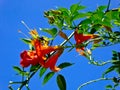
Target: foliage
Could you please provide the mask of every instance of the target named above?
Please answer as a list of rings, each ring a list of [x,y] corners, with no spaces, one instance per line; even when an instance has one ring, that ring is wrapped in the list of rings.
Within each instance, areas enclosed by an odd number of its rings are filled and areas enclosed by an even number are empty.
[[[78,89],[78,90],[82,87],[88,84],[99,81],[104,80],[110,80],[115,84],[111,85],[106,85],[106,89],[109,90],[114,90],[117,88],[116,87],[120,86],[120,81],[119,77],[120,73],[120,52],[116,51],[112,51],[112,60],[104,61],[99,62],[99,60],[95,60],[93,56],[92,55],[92,51],[98,48],[106,47],[120,43],[120,30],[115,30],[114,28],[120,26],[120,8],[112,9],[109,10],[109,4],[106,6],[98,6],[96,10],[92,11],[84,12],[84,13],[80,10],[84,10],[86,7],[81,5],[78,3],[70,6],[70,9],[64,8],[62,7],[55,10],[49,10],[44,12],[44,16],[48,19],[49,24],[53,26],[53,28],[41,28],[41,31],[49,34],[52,36],[49,38],[43,35],[42,37],[38,34],[36,30],[32,30],[28,33],[31,35],[31,38],[23,38],[21,39],[22,41],[30,46],[30,49],[21,54],[21,58],[22,60],[20,63],[23,68],[22,70],[20,67],[16,66],[13,67],[17,74],[18,75],[22,76],[22,81],[18,82],[10,82],[10,85],[13,84],[20,84],[20,86],[17,90],[21,90],[24,86],[29,90],[28,84],[30,83],[30,79],[35,75],[35,73],[39,71],[39,75],[41,79],[44,75],[43,81],[43,85],[45,84],[53,77],[57,74],[56,81],[58,86],[60,90],[67,90],[67,82],[62,74],[58,74],[60,70],[64,70],[63,69],[71,66],[75,64],[68,62],[63,62],[57,66],[55,65],[61,54],[63,54],[66,49],[69,49],[69,53],[70,52],[75,50],[72,48],[76,48],[76,51],[82,56],[83,56],[88,59],[89,63],[97,66],[101,66],[105,65],[109,63],[112,65],[102,73],[102,78],[90,81],[81,85]],[[53,42],[56,38],[56,36],[59,36],[65,40],[59,45],[55,46],[54,46]],[[113,72],[114,72],[118,74],[118,76],[112,77],[108,77],[106,76]],[[71,35],[68,36],[66,32],[64,31],[69,31],[67,30],[71,31]],[[72,37],[74,37],[76,43],[70,41]],[[28,67],[29,65],[29,70],[25,71],[25,68]],[[9,89],[12,90],[12,86],[10,86]],[[89,49],[88,48],[89,45],[92,45]],[[50,72],[49,73],[48,68],[50,68]]]

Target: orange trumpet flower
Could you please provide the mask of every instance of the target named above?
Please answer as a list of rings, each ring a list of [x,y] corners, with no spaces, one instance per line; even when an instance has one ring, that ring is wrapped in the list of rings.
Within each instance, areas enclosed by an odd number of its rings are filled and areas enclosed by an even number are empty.
[[[40,59],[39,60],[39,64],[46,68],[50,68],[51,70],[55,72],[61,70],[59,69],[55,66],[55,65],[59,57],[62,53],[63,52],[63,48],[59,46],[52,46],[44,45],[44,43],[40,43],[42,42],[38,39],[34,39],[33,41],[32,39],[32,43],[35,48],[37,54]],[[55,51],[56,51],[56,53],[50,57],[48,57],[46,56],[52,52]]]
[[[20,63],[22,67],[28,67],[30,65],[35,65],[39,64],[44,67],[46,68],[50,68],[52,71],[56,72],[60,70],[61,69],[56,66],[55,65],[59,57],[62,53],[63,51],[63,47],[61,46],[48,46],[48,41],[43,38],[40,38],[36,30],[33,30],[29,32],[31,35],[33,39],[32,38],[31,43],[34,48],[34,50],[28,51],[23,51],[21,54],[21,59]],[[52,56],[51,53],[53,52],[55,52]]]
[[[55,72],[60,70],[61,69],[56,66],[55,65],[59,57],[62,53],[63,51],[63,47],[61,46],[48,46],[48,41],[43,38],[40,38],[36,30],[33,30],[29,32],[31,35],[33,39],[31,40],[31,44],[32,44],[35,50],[37,57],[38,63],[42,66],[46,68],[50,68],[51,70]],[[51,56],[48,56],[51,55],[52,52],[56,52]],[[29,64],[32,64],[27,62],[28,65],[26,65],[26,67],[29,66]],[[26,61],[28,60],[23,60]]]
[[[78,53],[79,51],[81,55],[85,56],[85,54],[83,50],[84,50],[84,47],[79,45],[82,44],[82,43],[91,39],[93,39],[99,36],[96,34],[88,34],[78,33],[77,29],[74,34],[74,36],[76,43],[76,50]],[[81,52],[81,50],[82,50],[82,51]]]

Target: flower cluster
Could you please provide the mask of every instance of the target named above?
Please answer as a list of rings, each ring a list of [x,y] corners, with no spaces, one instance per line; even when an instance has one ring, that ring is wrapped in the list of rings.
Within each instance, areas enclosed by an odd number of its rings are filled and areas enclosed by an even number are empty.
[[[28,67],[30,65],[35,65],[39,64],[43,67],[45,68],[49,68],[53,71],[56,72],[60,70],[61,69],[56,66],[55,65],[59,57],[62,53],[64,49],[63,48],[62,46],[48,46],[48,41],[43,38],[44,37],[40,38],[36,30],[32,30],[31,32],[30,30],[31,37],[32,35],[31,43],[30,43],[33,47],[35,49],[31,50],[26,51],[26,50],[21,53],[21,59],[20,63],[22,67]],[[54,52],[53,54],[51,53]]]
[[[37,31],[36,30],[32,30],[28,33],[33,37],[30,40],[30,44],[32,45],[33,49],[31,50],[26,50],[22,52],[20,56],[21,56],[21,59],[20,63],[22,67],[27,67],[31,65],[38,65],[38,64],[45,68],[49,68],[53,71],[56,72],[60,70],[61,69],[57,67],[56,64],[57,61],[60,56],[63,52],[64,48],[63,46],[49,46],[49,41],[44,38],[45,37],[40,37]],[[76,43],[76,51],[80,53],[80,55],[85,56],[84,49],[85,51],[85,47],[80,45],[82,44],[82,43],[91,39],[93,39],[97,37],[99,35],[92,34],[88,34],[78,33],[78,30],[76,30],[74,34],[74,36]]]

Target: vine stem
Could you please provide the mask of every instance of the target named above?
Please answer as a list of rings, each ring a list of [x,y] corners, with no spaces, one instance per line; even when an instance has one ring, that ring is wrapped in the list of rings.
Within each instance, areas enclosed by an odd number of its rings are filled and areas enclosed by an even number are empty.
[[[59,46],[62,46],[66,44],[72,37],[73,36],[75,31],[73,31],[68,37],[68,39],[63,41]],[[50,57],[51,56],[57,51],[53,51],[55,52],[50,53]]]
[[[104,80],[112,80],[112,78],[101,78],[93,80],[92,80],[82,84],[82,85],[79,86],[77,90],[80,90],[82,87],[92,83]]]
[[[63,41],[60,45],[61,46],[65,45],[67,42],[68,41],[71,39],[74,34],[74,30],[69,36],[68,39]]]
[[[24,86],[28,84],[30,80],[35,74],[39,69],[41,66],[40,66],[27,78],[24,82],[23,80],[22,85],[16,90],[21,90],[23,87]]]
[[[109,0],[108,3],[106,12],[109,11],[109,7],[110,7],[111,0]]]

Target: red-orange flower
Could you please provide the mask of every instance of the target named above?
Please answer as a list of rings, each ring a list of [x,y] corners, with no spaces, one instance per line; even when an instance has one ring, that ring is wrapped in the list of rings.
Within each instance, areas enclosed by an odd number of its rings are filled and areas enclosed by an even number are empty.
[[[60,70],[61,69],[56,66],[55,65],[59,57],[63,52],[63,48],[60,48],[57,52],[48,59],[45,63],[44,67],[47,68],[49,67],[52,71],[56,72]]]
[[[32,65],[36,65],[40,62],[39,61],[38,57],[35,51],[23,51],[20,56],[21,56],[21,60],[20,63],[22,67],[27,67],[31,64]]]
[[[74,36],[76,43],[76,50],[78,53],[79,51],[81,55],[85,56],[85,53],[82,51],[80,50],[84,50],[84,47],[80,46],[80,44],[82,44],[84,42],[97,37],[99,36],[95,34],[88,34],[78,33],[78,31],[75,31]]]
[[[55,65],[60,55],[61,55],[63,51],[63,47],[59,46],[48,46],[48,41],[43,38],[40,38],[36,30],[33,30],[29,32],[31,35],[33,39],[32,38],[31,43],[35,50],[29,51],[25,51],[21,53],[21,60],[20,62],[21,66],[26,67],[28,67],[30,65],[35,65],[40,64],[42,67],[49,68],[53,71],[56,72],[60,70],[61,69],[56,66]],[[54,50],[55,53],[52,55],[51,54]],[[50,55],[52,56],[48,56]]]
[[[61,69],[58,69],[55,65],[57,61],[59,56],[60,56],[63,51],[63,48],[59,46],[52,46],[44,45],[44,43],[42,43],[39,39],[36,39],[32,40],[32,43],[35,48],[37,54],[40,59],[39,60],[39,64],[46,68],[50,68],[52,71],[58,71]],[[56,51],[56,53],[52,56],[50,58],[48,57],[47,59],[47,54],[50,54],[52,51]]]

